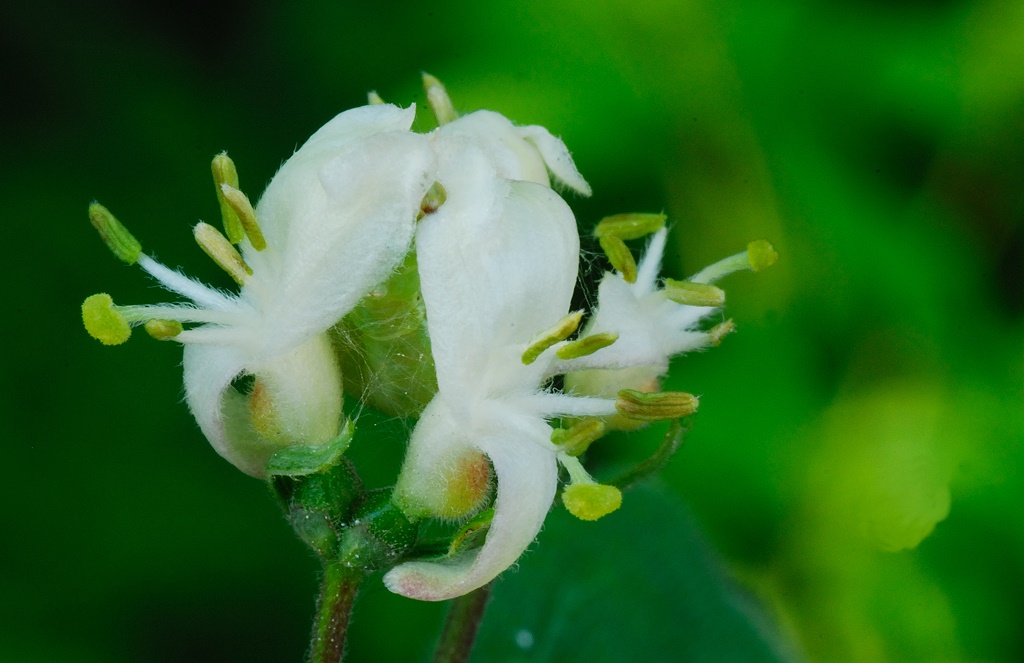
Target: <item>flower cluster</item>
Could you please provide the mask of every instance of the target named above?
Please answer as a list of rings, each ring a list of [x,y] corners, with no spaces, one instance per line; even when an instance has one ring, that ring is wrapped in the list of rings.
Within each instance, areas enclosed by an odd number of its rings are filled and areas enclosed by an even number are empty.
[[[591,192],[562,141],[540,126],[519,127],[490,110],[458,115],[437,79],[425,77],[428,99],[440,126],[426,135],[410,131],[416,109],[385,104],[373,94],[369,105],[343,112],[318,131],[281,167],[254,208],[240,189],[234,165],[225,154],[214,159],[213,170],[225,232],[201,222],[193,230],[198,243],[240,286],[236,295],[211,288],[156,262],[106,208],[94,203],[89,217],[114,253],[127,263],[136,264],[186,303],[118,307],[106,293],[88,297],[81,310],[87,331],[106,345],[123,343],[137,324],[157,338],[183,343],[185,397],[204,434],[218,452],[245,473],[265,478],[269,460],[282,449],[323,446],[351,435],[341,407],[345,390],[357,397],[391,383],[397,344],[412,355],[401,393],[416,393],[395,406],[396,414],[417,418],[390,501],[411,522],[432,518],[472,523],[486,534],[432,558],[400,559],[383,578],[391,591],[422,600],[444,600],[479,588],[515,562],[535,538],[559,490],[559,465],[567,471],[561,501],[577,517],[594,520],[618,508],[622,496],[615,486],[598,484],[584,469],[579,456],[609,428],[626,429],[695,412],[698,402],[692,394],[657,391],[671,356],[718,343],[732,322],[702,330],[701,323],[721,309],[725,294],[712,283],[734,270],[765,268],[777,257],[764,241],[683,281],[658,280],[667,234],[663,215],[635,214],[608,217],[595,232],[614,269],[601,280],[594,311],[570,311],[579,262],[580,240],[574,215],[551,183],[585,196]],[[639,264],[624,242],[651,237]],[[235,386],[242,375],[251,378],[243,392]],[[552,387],[555,376],[565,376],[562,390]]]

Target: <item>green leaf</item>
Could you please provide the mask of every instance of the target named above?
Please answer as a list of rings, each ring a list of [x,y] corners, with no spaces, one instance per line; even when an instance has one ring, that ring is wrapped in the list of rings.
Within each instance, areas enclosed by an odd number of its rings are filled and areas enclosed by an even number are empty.
[[[337,438],[323,445],[317,446],[296,445],[283,448],[275,453],[268,462],[267,469],[267,476],[286,476],[297,477],[323,472],[337,464],[352,440],[354,433],[354,424],[350,419]]]
[[[661,489],[644,486],[628,494],[621,510],[592,524],[577,520],[558,507],[550,515],[535,550],[524,557],[517,571],[508,572],[497,581],[486,613],[471,661],[619,663],[623,661],[745,663],[788,661],[796,659],[754,599],[727,577],[717,559],[702,539],[688,513],[676,497]]]

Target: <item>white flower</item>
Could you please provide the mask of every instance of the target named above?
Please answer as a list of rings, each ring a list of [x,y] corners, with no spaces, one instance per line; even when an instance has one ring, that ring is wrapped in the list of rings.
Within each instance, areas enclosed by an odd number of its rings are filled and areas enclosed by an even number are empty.
[[[263,476],[268,457],[284,444],[323,444],[340,433],[342,396],[339,370],[325,331],[340,320],[372,287],[386,277],[408,252],[421,202],[433,182],[434,156],[424,136],[409,132],[415,110],[376,104],[343,112],[314,134],[282,167],[267,188],[248,224],[241,257],[210,225],[197,226],[196,235],[203,247],[243,285],[237,295],[221,292],[173,271],[141,252],[137,242],[101,206],[91,210],[94,223],[120,258],[137,263],[164,287],[188,299],[191,303],[156,306],[114,307],[107,295],[91,297],[82,308],[88,331],[107,344],[127,340],[129,325],[145,323],[152,333],[185,343],[184,374],[186,399],[203,432],[219,453],[249,475]],[[256,387],[247,398],[230,386],[239,375],[253,375]],[[229,186],[222,190],[238,198],[241,194]],[[182,330],[181,323],[200,323],[198,327]]]
[[[391,591],[422,600],[444,600],[479,588],[513,563],[536,537],[556,493],[558,448],[553,444],[547,419],[563,415],[606,415],[614,412],[614,401],[571,397],[547,392],[543,387],[556,347],[547,348],[536,361],[526,364],[522,356],[536,334],[565,318],[577,277],[579,241],[574,217],[565,202],[547,186],[547,176],[537,165],[544,162],[562,181],[582,192],[588,191],[560,142],[543,132],[540,142],[548,146],[532,153],[521,143],[504,143],[510,124],[502,117],[491,113],[470,115],[440,129],[435,138],[439,160],[438,180],[449,194],[438,212],[422,221],[416,235],[420,277],[439,389],[416,426],[395,494],[396,501],[411,515],[458,515],[486,497],[487,455],[496,472],[497,488],[493,520],[482,548],[445,561],[409,561],[390,571],[383,580]]]
[[[613,333],[618,335],[618,342],[598,353],[556,364],[552,369],[566,374],[566,391],[581,395],[611,397],[623,389],[632,389],[644,392],[656,391],[672,357],[718,344],[724,336],[735,328],[730,320],[706,330],[700,328],[701,323],[718,312],[725,301],[725,293],[711,284],[730,273],[743,269],[761,270],[773,264],[778,255],[766,241],[752,242],[747,251],[722,260],[683,281],[669,281],[661,288],[658,275],[669,229],[663,227],[653,235],[643,256],[636,268],[635,279],[631,283],[622,272],[606,273],[599,285],[597,307],[586,328],[588,334]],[[636,427],[619,418],[612,420],[616,427],[626,428]]]

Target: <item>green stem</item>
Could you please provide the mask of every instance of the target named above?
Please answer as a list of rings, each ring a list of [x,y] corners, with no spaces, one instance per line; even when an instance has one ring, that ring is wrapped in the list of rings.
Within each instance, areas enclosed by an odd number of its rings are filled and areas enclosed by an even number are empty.
[[[312,636],[309,660],[313,663],[339,663],[343,659],[346,635],[352,609],[363,574],[361,569],[348,567],[338,562],[326,562],[318,603],[317,614]]]
[[[432,663],[467,663],[490,595],[490,583],[468,594],[453,599]]]

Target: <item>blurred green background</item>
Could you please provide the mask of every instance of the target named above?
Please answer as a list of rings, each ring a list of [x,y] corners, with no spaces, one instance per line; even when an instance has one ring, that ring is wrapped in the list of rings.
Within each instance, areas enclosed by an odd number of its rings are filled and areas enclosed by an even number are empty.
[[[490,108],[562,136],[596,194],[571,202],[584,229],[608,213],[665,210],[675,227],[666,273],[679,278],[764,236],[783,256],[772,271],[725,281],[738,331],[715,350],[675,361],[668,386],[703,394],[702,412],[663,481],[682,498],[731,573],[761,598],[785,634],[810,661],[1024,661],[1024,448],[1024,194],[1024,5],[1019,0],[692,2],[643,2],[261,3],[79,3],[36,0],[0,8],[4,130],[0,197],[13,238],[4,252],[5,309],[2,399],[4,478],[0,492],[0,661],[281,661],[299,658],[312,614],[317,565],[290,532],[264,487],[213,454],[181,402],[180,347],[139,336],[122,348],[103,348],[82,331],[78,307],[85,296],[103,290],[122,303],[164,302],[166,295],[107,253],[86,220],[86,204],[101,199],[160,258],[212,283],[229,284],[192,244],[189,224],[218,217],[208,166],[211,156],[227,148],[239,166],[243,187],[254,196],[293,149],[336,112],[363,103],[370,88],[396,104],[421,103],[420,69],[441,77],[460,109]],[[444,608],[395,598],[372,581],[356,616],[351,660],[402,661],[424,655]],[[383,486],[401,455],[401,440],[386,436],[376,449],[354,450],[370,482]],[[641,436],[597,450],[598,467],[642,457],[652,446]],[[406,638],[388,635],[387,617],[410,629]]]

